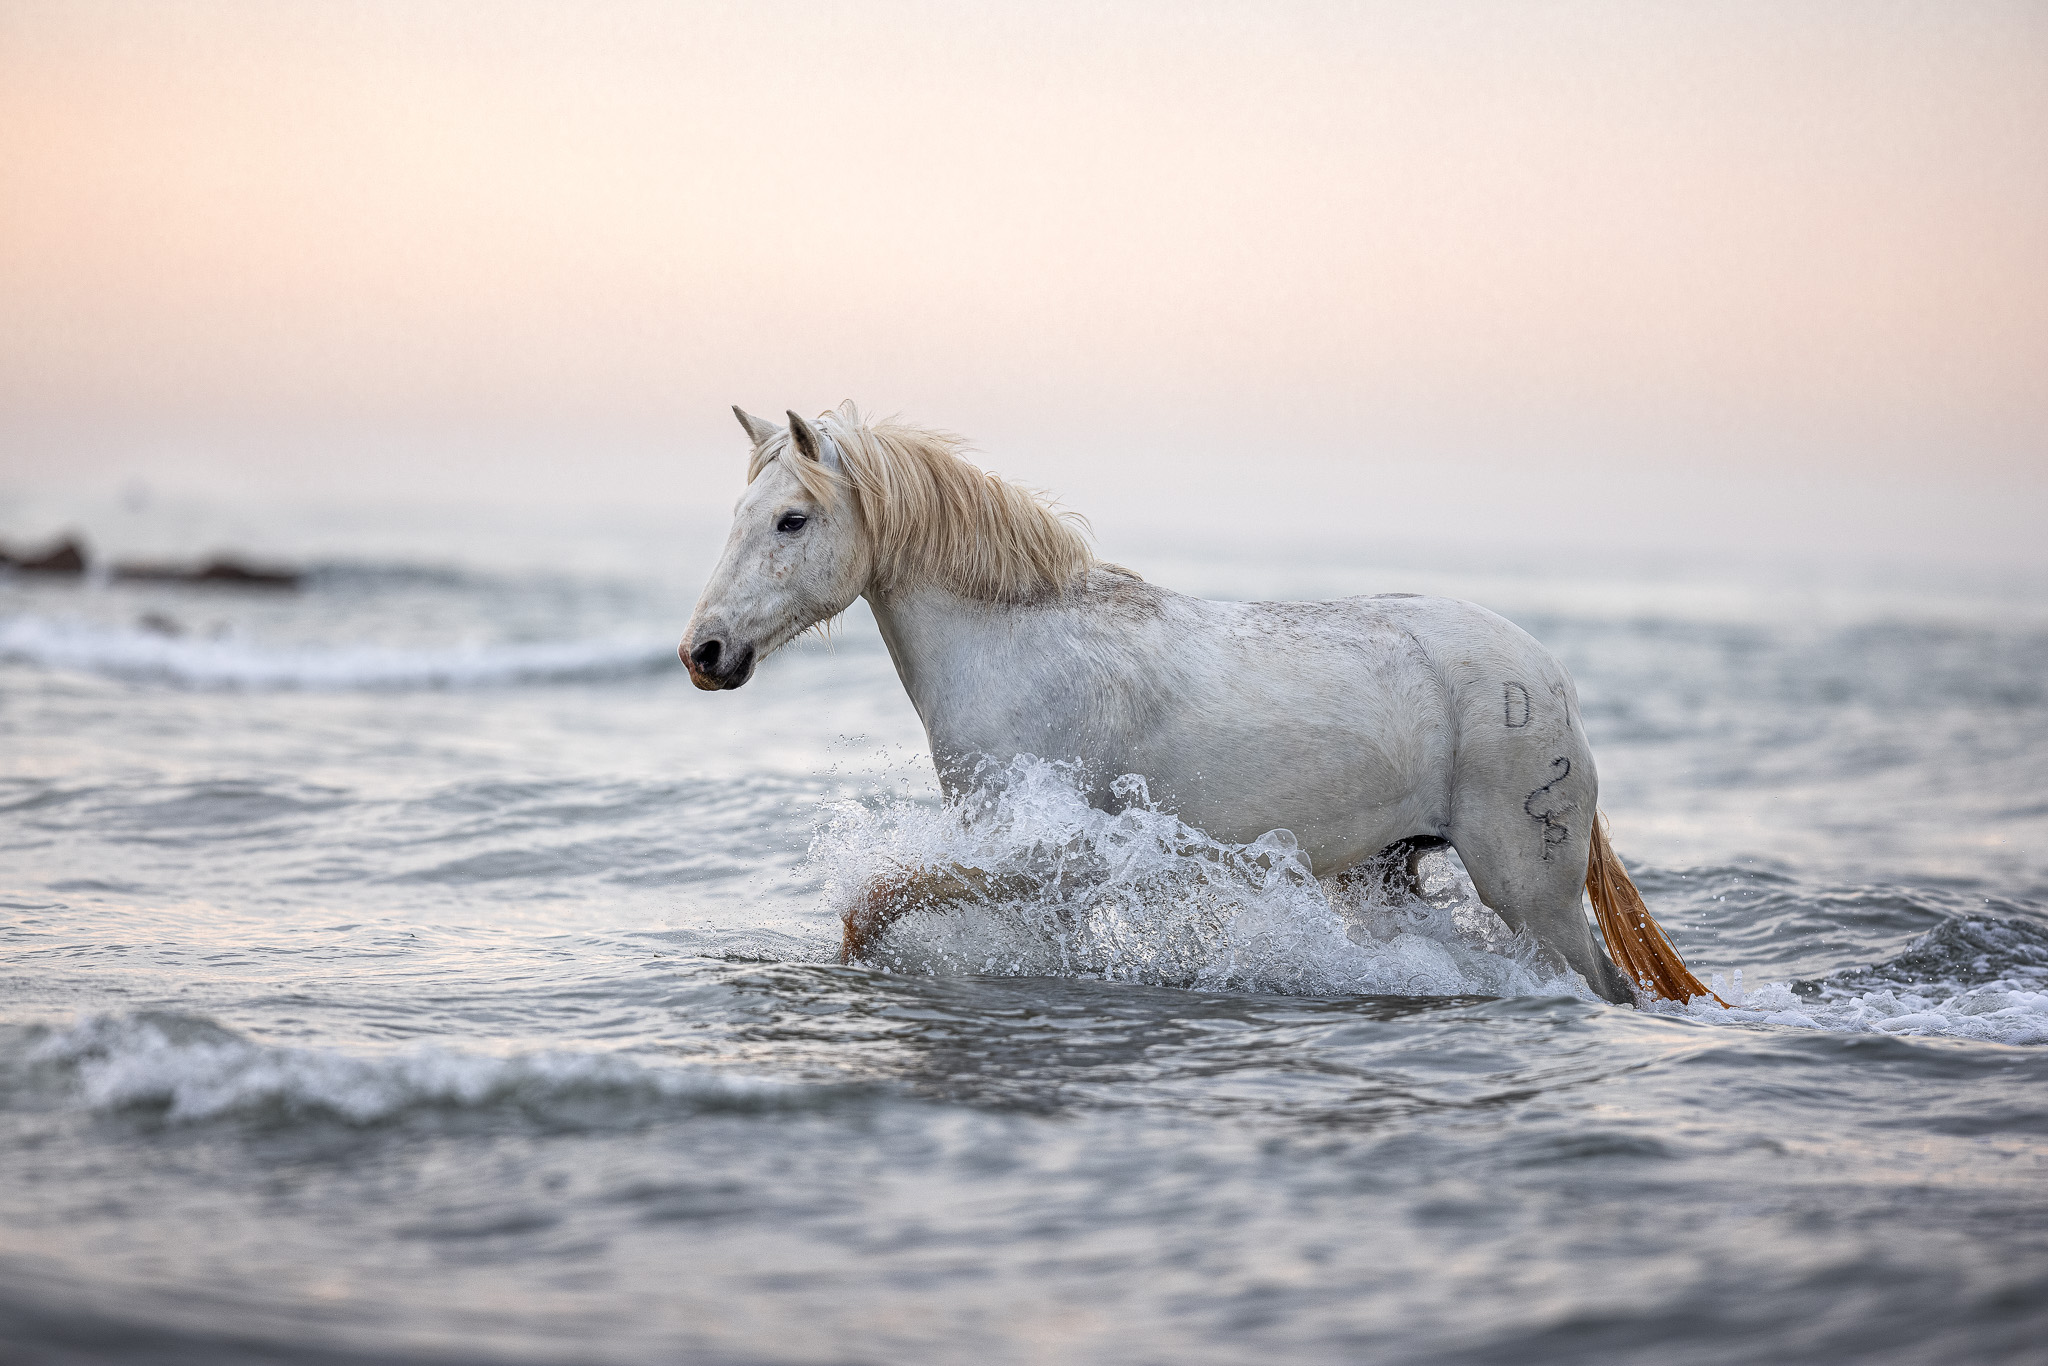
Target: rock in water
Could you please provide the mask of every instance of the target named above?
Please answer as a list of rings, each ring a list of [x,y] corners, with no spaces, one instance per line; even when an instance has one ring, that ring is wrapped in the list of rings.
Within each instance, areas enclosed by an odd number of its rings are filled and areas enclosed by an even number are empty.
[[[253,566],[231,557],[218,557],[197,568],[174,565],[124,564],[116,567],[112,575],[118,580],[294,589],[299,586],[301,575],[291,570]]]
[[[19,572],[52,574],[81,575],[86,571],[87,559],[83,544],[76,538],[66,537],[39,556],[15,556],[0,547],[0,565],[9,565]]]

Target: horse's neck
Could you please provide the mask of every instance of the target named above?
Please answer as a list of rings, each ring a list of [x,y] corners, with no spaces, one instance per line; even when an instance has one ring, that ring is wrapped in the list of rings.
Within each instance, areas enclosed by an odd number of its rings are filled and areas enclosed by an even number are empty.
[[[1032,689],[1039,672],[1060,667],[1074,658],[1073,643],[1088,630],[1085,610],[1079,604],[1014,608],[966,599],[938,587],[920,585],[866,595],[906,691],[924,723],[936,750],[946,748],[949,735],[972,727],[975,717],[1000,704],[1003,693]]]
[[[867,598],[904,686],[921,713],[929,716],[927,704],[937,705],[958,687],[964,675],[999,663],[1000,656],[1017,647],[1015,624],[1008,610],[968,599],[931,585],[912,585],[884,594],[870,592]]]

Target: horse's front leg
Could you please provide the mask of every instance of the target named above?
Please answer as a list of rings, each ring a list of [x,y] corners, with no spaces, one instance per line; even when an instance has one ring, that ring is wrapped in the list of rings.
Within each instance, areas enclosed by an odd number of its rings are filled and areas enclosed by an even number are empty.
[[[953,898],[950,878],[934,869],[906,869],[874,879],[866,885],[857,901],[843,915],[843,937],[839,961],[846,965],[866,958],[873,943],[904,915],[923,909],[934,908]]]
[[[866,958],[875,942],[901,918],[916,911],[937,910],[963,902],[985,902],[996,896],[1023,896],[1034,890],[1028,880],[1019,876],[995,877],[979,869],[952,864],[944,868],[901,869],[870,881],[854,904],[843,914],[844,930],[839,962],[846,965]]]

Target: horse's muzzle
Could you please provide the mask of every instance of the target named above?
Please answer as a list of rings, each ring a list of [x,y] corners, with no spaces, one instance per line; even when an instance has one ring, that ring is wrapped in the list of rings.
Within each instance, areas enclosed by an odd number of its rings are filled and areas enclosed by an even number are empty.
[[[755,651],[751,643],[730,651],[720,639],[711,638],[679,649],[679,654],[688,668],[693,684],[703,690],[735,689],[742,686],[750,679],[755,661]]]

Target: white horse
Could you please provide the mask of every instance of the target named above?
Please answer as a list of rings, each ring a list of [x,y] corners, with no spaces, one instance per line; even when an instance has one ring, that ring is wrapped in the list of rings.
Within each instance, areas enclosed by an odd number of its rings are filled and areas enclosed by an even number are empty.
[[[1245,603],[1188,598],[1093,557],[1075,527],[1033,495],[960,459],[958,439],[891,421],[868,425],[850,402],[810,423],[793,412],[784,428],[734,408],[754,447],[724,554],[697,605],[679,652],[700,689],[739,688],[774,650],[865,596],[926,732],[943,791],[955,798],[995,761],[1028,754],[1078,763],[1095,804],[1114,810],[1116,777],[1141,774],[1161,806],[1219,840],[1244,843],[1279,827],[1292,831],[1317,876],[1405,863],[1410,881],[1421,851],[1449,842],[1487,905],[1615,1003],[1650,993],[1685,999],[1705,993],[1649,918],[1596,822],[1597,779],[1571,679],[1556,658],[1512,623],[1472,603],[1397,593],[1322,602]],[[851,960],[902,911],[945,895],[931,887],[880,883],[847,919],[845,956]],[[1630,970],[1620,972],[1597,945],[1581,907],[1580,888],[1590,890],[1607,942]]]

